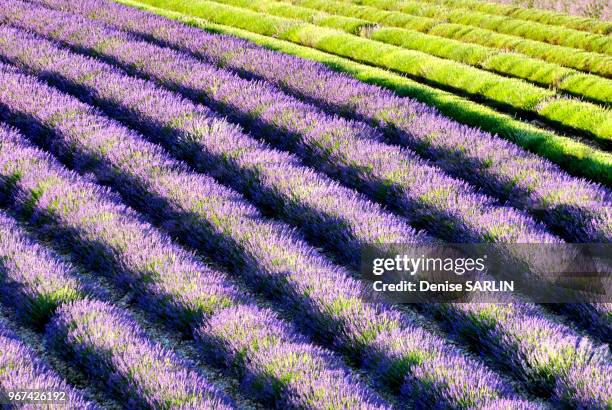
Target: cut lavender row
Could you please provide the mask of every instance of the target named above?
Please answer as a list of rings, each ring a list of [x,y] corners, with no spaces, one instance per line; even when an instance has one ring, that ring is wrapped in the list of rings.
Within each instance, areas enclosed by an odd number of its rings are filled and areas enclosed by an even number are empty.
[[[433,166],[422,161],[409,151],[382,142],[383,136],[365,124],[328,116],[314,107],[282,93],[275,88],[264,83],[244,80],[228,72],[202,63],[188,55],[133,39],[124,33],[78,16],[25,4],[17,1],[3,2],[3,13],[11,22],[78,47],[101,55],[171,87],[177,88],[195,98],[201,98],[221,109],[229,107],[226,113],[248,124],[253,132],[285,149],[292,150],[315,167],[350,186],[392,206],[416,225],[452,242],[476,242],[480,241],[545,243],[557,241],[542,226],[515,209],[497,205],[492,199],[476,192],[465,183],[449,177]]]
[[[273,210],[291,223],[299,226],[309,238],[324,243],[341,254],[346,263],[356,266],[360,264],[360,248],[366,244],[422,242],[428,240],[410,228],[402,219],[384,210],[377,204],[302,165],[294,156],[272,149],[245,134],[206,108],[192,103],[149,82],[131,77],[109,65],[58,47],[48,40],[12,27],[0,26],[0,55],[7,60],[72,92],[81,98],[101,105],[112,115],[145,133],[181,159],[186,159],[199,170],[209,173],[238,191],[248,193],[250,199],[261,207]]]
[[[420,154],[436,161],[437,166],[484,189],[488,193],[521,209],[527,210],[570,240],[589,242],[610,241],[612,237],[612,193],[600,186],[568,175],[557,166],[504,140],[446,119],[433,109],[409,99],[396,97],[392,93],[332,71],[320,64],[264,49],[242,40],[226,36],[213,35],[169,20],[111,2],[48,0],[43,0],[44,4],[79,13],[91,18],[190,52],[214,64],[221,65],[265,80],[333,110],[383,127],[390,141],[408,146]],[[163,80],[169,79],[147,71],[147,74]]]
[[[215,410],[236,408],[226,396],[211,385],[209,381],[194,369],[193,365],[158,343],[152,341],[135,320],[125,312],[107,303],[90,300],[82,300],[61,305],[45,332],[46,342],[90,375],[103,380],[123,398],[125,407],[131,409],[206,409]]]
[[[0,212],[0,299],[6,304],[15,308],[20,319],[35,326],[41,326],[45,324],[59,304],[81,298],[86,292],[83,286],[77,278],[76,273],[72,267],[62,261],[55,255],[33,241],[15,221],[1,210]],[[6,130],[0,126],[0,133],[11,133],[14,131]]]
[[[229,307],[246,309],[262,319],[250,328],[245,325],[243,331],[250,333],[272,323],[277,343],[273,347],[285,352],[288,361],[292,357],[291,348],[310,353],[301,359],[317,366],[303,368],[300,374],[294,366],[282,366],[282,355],[267,354],[266,347],[255,348],[237,358],[227,353],[224,364],[229,364],[239,377],[256,376],[273,384],[249,384],[250,391],[266,402],[286,406],[297,400],[310,404],[310,409],[327,408],[339,402],[349,403],[356,408],[385,409],[385,405],[357,380],[337,358],[309,344],[290,327],[271,317],[270,311],[242,304],[229,279],[195,261],[190,254],[171,244],[169,239],[144,222],[132,211],[117,203],[114,197],[98,187],[63,169],[46,155],[30,146],[13,134],[0,135],[0,183],[4,189],[10,188],[11,181],[17,184],[19,195],[13,203],[27,213],[33,212],[31,220],[44,232],[65,244],[67,242],[89,267],[102,270],[114,279],[118,278],[140,294],[141,305],[147,312],[160,316],[166,322],[176,320],[184,326],[201,327],[204,314],[211,320]],[[212,335],[208,340],[218,342],[217,346],[209,344],[219,352],[235,340]],[[264,368],[258,369],[251,365],[252,360],[275,367],[276,375],[269,375]],[[303,382],[283,385],[282,381],[298,376]],[[318,381],[334,379],[335,383],[324,386]],[[208,329],[202,328],[198,334],[202,337],[208,334]],[[322,397],[314,387],[326,387]],[[220,278],[224,284],[214,282],[215,277]]]
[[[284,303],[296,320],[332,345],[362,362],[368,356],[366,365],[386,380],[393,379],[397,386],[410,371],[412,384],[423,383],[423,394],[419,398],[425,405],[441,401],[460,407],[476,405],[491,399],[512,395],[510,387],[480,363],[466,357],[440,339],[403,319],[401,314],[381,303],[364,301],[363,284],[350,278],[349,273],[331,264],[286,227],[265,221],[260,214],[237,194],[219,186],[210,178],[190,173],[151,144],[113,122],[106,120],[89,107],[29,77],[7,70],[0,73],[0,100],[9,110],[2,111],[61,157],[69,157],[81,171],[92,171],[100,178],[111,183],[152,215],[159,213],[164,223],[200,249],[210,250],[210,255]],[[151,255],[168,255],[168,250],[145,248],[134,239],[134,228],[118,227],[121,218],[82,184],[65,181],[48,188],[35,203],[42,213],[66,212],[60,222],[96,243],[117,242],[112,248],[120,250],[125,247],[143,260],[142,270],[151,269]],[[31,194],[40,184],[32,171],[21,189],[31,195],[17,202],[25,205],[33,201]],[[401,332],[393,340],[403,344],[405,349],[388,354],[386,342],[388,333],[394,330]],[[172,276],[161,277],[167,287],[173,285]],[[152,264],[154,268],[163,269],[166,259]],[[151,198],[149,191],[157,191],[158,196]],[[136,257],[128,254],[125,263]],[[157,271],[149,274],[154,277],[161,274]],[[79,202],[87,204],[74,209]],[[425,365],[428,369],[417,373]],[[145,187],[138,187],[140,180]]]

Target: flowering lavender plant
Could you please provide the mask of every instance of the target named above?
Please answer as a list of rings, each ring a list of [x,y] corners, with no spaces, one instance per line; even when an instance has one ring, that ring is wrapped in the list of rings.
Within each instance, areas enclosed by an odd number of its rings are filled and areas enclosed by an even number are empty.
[[[41,231],[70,246],[88,267],[104,272],[116,282],[137,291],[143,309],[180,328],[201,326],[205,315],[211,321],[226,308],[243,309],[260,318],[262,322],[243,329],[247,334],[269,324],[275,327],[278,340],[276,347],[291,357],[293,353],[291,347],[310,352],[309,357],[317,366],[304,370],[302,383],[285,385],[281,382],[295,373],[295,369],[275,361],[275,375],[260,376],[258,371],[265,372],[265,367],[246,370],[255,353],[248,352],[240,357],[244,360],[234,360],[229,355],[225,361],[240,378],[258,377],[277,385],[276,390],[263,383],[244,383],[245,387],[266,402],[276,402],[280,406],[290,406],[296,400],[301,403],[313,403],[309,408],[327,408],[326,403],[348,402],[359,408],[384,409],[389,407],[374,394],[331,353],[311,346],[306,339],[267,310],[249,305],[249,296],[232,285],[232,281],[223,274],[205,266],[146,223],[139,215],[122,205],[117,197],[65,170],[48,156],[33,148],[13,132],[0,135],[0,181],[4,190],[11,188],[11,180],[17,189],[16,206],[26,213],[32,213],[31,220]],[[221,353],[224,346],[232,343],[232,334],[223,338],[218,335],[209,339],[205,353],[211,348]],[[338,378],[335,383],[327,385],[324,396],[312,386],[320,381]],[[257,356],[258,363],[282,360],[282,355],[266,356],[264,351]],[[155,383],[144,376],[140,383]]]
[[[0,210],[0,278],[0,298],[3,302],[16,308],[20,319],[38,326],[43,325],[59,304],[80,298],[86,293],[73,268],[63,262],[54,254],[38,244],[9,216]],[[0,133],[4,131],[0,126]]]
[[[8,391],[17,392],[25,389],[32,390],[48,391],[57,393],[60,400],[54,406],[61,405],[62,409],[79,410],[91,410],[100,409],[97,405],[85,399],[81,393],[69,385],[40,357],[9,328],[6,320],[0,319],[0,401],[5,399]],[[37,403],[24,404],[19,408],[32,409],[41,408]]]
[[[108,385],[124,398],[124,405],[128,408],[139,409],[144,407],[154,409],[231,409],[236,408],[229,399],[193,368],[191,364],[157,343],[150,341],[149,337],[127,313],[107,303],[90,300],[82,300],[62,305],[46,330],[46,340],[49,345],[58,350],[89,374],[104,379]]]
[[[92,171],[137,202],[151,214],[162,213],[164,221],[173,221],[179,233],[202,249],[212,249],[211,255],[285,306],[293,315],[294,320],[336,348],[360,361],[371,355],[366,367],[377,373],[380,361],[402,362],[410,350],[390,358],[387,351],[377,348],[376,341],[394,329],[402,329],[412,348],[435,356],[438,371],[422,382],[430,384],[432,376],[440,380],[438,389],[428,389],[428,394],[421,397],[422,403],[434,403],[443,398],[448,402],[469,405],[495,398],[513,395],[511,387],[476,360],[464,358],[462,353],[428,332],[418,332],[419,327],[383,303],[369,301],[361,283],[351,278],[347,272],[326,260],[289,229],[275,222],[268,222],[237,194],[217,185],[209,178],[187,172],[184,168],[135,134],[100,116],[92,109],[31,78],[8,69],[1,71],[0,102],[10,107],[11,118],[37,118],[36,122],[19,122],[34,138],[52,149],[59,156],[69,160],[82,171]],[[20,174],[19,191],[27,193],[15,203],[19,207],[36,205],[36,219],[53,222],[45,230],[58,232],[60,239],[83,243],[77,249],[85,259],[92,258],[91,265],[102,264],[105,270],[112,270],[113,259],[123,267],[118,276],[121,281],[140,290],[145,304],[153,302],[151,309],[177,318],[175,306],[183,300],[181,288],[191,289],[187,280],[176,281],[187,269],[168,276],[166,272],[191,261],[181,256],[182,252],[166,243],[167,239],[142,224],[130,210],[120,206],[103,191],[90,188],[67,175],[60,179],[57,171],[49,175],[48,165],[37,154],[27,163],[13,162],[15,147],[8,147],[2,169],[9,175]],[[455,367],[456,360],[462,360],[465,365],[454,369],[465,374],[451,391],[447,386],[445,366]],[[403,368],[399,375],[381,374],[384,378],[392,377],[399,385],[407,371],[415,372],[422,364],[417,362]],[[178,218],[182,213],[175,210],[190,206],[187,218]],[[157,199],[151,201],[149,190],[159,189]],[[52,182],[40,193],[41,182],[49,178]],[[147,190],[140,188],[134,181],[146,181]],[[163,192],[171,193],[162,202],[159,198]],[[89,151],[87,157],[73,155]],[[207,228],[213,222],[214,230]],[[163,206],[167,201],[173,206]]]

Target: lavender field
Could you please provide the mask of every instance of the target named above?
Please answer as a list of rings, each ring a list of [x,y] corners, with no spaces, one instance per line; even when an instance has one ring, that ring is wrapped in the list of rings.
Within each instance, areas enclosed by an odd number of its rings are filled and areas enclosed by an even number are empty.
[[[485,409],[489,410],[612,409],[612,272],[603,268],[604,297],[560,303],[535,300],[520,288],[492,300],[397,302],[371,281],[365,255],[394,246],[439,248],[449,244],[487,245],[521,272],[516,280],[541,280],[546,264],[560,255],[546,255],[543,249],[569,249],[574,243],[612,251],[612,8],[602,1],[413,0],[0,0],[0,409]]]

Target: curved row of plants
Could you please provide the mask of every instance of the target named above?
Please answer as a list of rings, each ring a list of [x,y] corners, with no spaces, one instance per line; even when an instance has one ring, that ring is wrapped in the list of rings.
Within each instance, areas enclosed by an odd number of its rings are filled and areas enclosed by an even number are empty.
[[[342,0],[356,4],[372,6],[384,10],[394,10],[413,15],[424,16],[459,24],[483,28],[502,33],[539,41],[608,55],[612,55],[612,41],[608,35],[587,32],[556,26],[502,16],[497,16],[468,9],[455,9],[418,1],[408,0],[397,1],[393,0]]]
[[[612,33],[612,23],[607,21],[603,21],[593,18],[575,16],[571,16],[554,11],[535,8],[526,8],[513,5],[502,4],[491,2],[485,2],[477,0],[435,0],[432,2],[428,0],[428,3],[440,4],[451,7],[465,9],[467,8],[485,13],[511,17],[512,18],[537,22],[549,25],[556,25],[578,30],[601,34],[608,34]]]
[[[217,0],[218,2],[282,17],[287,17],[317,24],[330,18],[342,19],[336,15],[348,16],[350,19],[359,18],[354,24],[338,24],[333,27],[375,41],[425,53],[434,56],[472,66],[486,71],[524,80],[532,83],[604,105],[612,104],[612,81],[593,75],[583,73],[519,54],[473,44],[466,44],[461,41],[443,38],[400,28],[368,26],[369,23],[382,23],[371,10],[357,13],[353,10],[344,10],[344,3],[331,1],[319,1],[313,4],[311,0],[300,1],[290,0],[273,1],[267,0]]]
[[[459,41],[463,43],[475,44],[505,51],[510,51],[541,60],[582,71],[588,72],[608,78],[612,77],[612,57],[573,48],[550,44],[515,36],[500,33],[482,28],[446,22],[429,17],[415,16],[397,11],[381,10],[370,6],[358,5],[341,1],[305,0],[291,2],[300,6],[322,10],[330,13],[364,19],[386,26],[400,28],[435,36]]]
[[[226,34],[223,38],[237,38],[248,40],[239,44],[258,44],[257,49],[292,66],[301,66],[305,60],[321,63],[320,67],[327,74],[346,82],[351,77],[359,81],[349,80],[349,87],[358,84],[367,88],[368,92],[376,94],[382,92],[388,96],[391,90],[401,101],[407,102],[411,105],[418,101],[432,107],[449,118],[496,135],[509,141],[557,164],[571,173],[612,187],[612,155],[581,142],[519,120],[482,105],[453,94],[418,83],[403,76],[378,68],[361,64],[338,56],[286,41],[261,35],[234,27],[209,22],[199,18],[149,6],[143,3],[131,0],[116,0],[120,3],[152,13],[184,23],[176,25],[183,30],[186,25],[197,27],[190,32],[204,35],[200,29],[214,33]],[[144,34],[134,26],[125,26],[127,31],[173,46],[166,38]],[[70,10],[88,10],[87,4],[82,2],[74,5]],[[46,0],[46,4],[64,8],[68,5]],[[101,12],[101,18],[108,22],[108,16]],[[223,65],[223,61],[213,61],[213,63]],[[112,8],[113,4],[106,2],[106,6]],[[188,46],[185,50],[194,53]],[[161,19],[156,19],[155,24],[159,23]]]
[[[459,63],[446,60],[423,53],[385,44],[344,32],[290,19],[254,12],[250,10],[203,0],[186,3],[169,0],[146,0],[145,3],[205,18],[213,22],[232,25],[262,34],[283,39],[376,66],[389,69],[468,95],[504,109],[517,110],[542,119],[553,125],[563,126],[589,136],[607,145],[612,141],[612,114],[609,110],[593,104],[573,99],[559,98],[556,93],[516,79],[507,78]],[[329,24],[334,25],[337,19],[332,16]]]
[[[581,364],[580,359],[578,359],[578,357],[583,354],[577,351],[576,350],[576,354],[579,356],[574,356],[574,354],[570,355],[568,351],[565,350],[565,354],[570,356],[576,360],[571,359],[568,361],[572,363],[572,365],[576,365],[580,366]],[[149,55],[149,56],[153,55],[160,56],[161,54],[160,55],[161,50],[156,51],[158,52],[153,53],[142,46],[140,47],[139,48],[139,52],[141,56],[144,55]],[[116,36],[112,36],[110,32],[105,32],[103,37],[108,40],[109,39],[113,38],[114,40],[118,40],[120,39]],[[504,325],[503,326],[501,321],[500,323],[500,327],[497,329],[499,330],[503,328],[507,331],[511,329],[512,329],[509,325],[509,324]],[[191,235],[188,236],[191,237],[201,237],[202,235],[200,232],[199,236],[197,233],[202,231],[191,231]],[[93,34],[91,35],[96,35],[96,34],[94,30],[94,26],[90,26],[86,32],[91,33]],[[521,319],[517,322],[522,323],[526,323],[525,317],[521,316]],[[133,44],[129,47],[121,48],[125,50],[128,49],[128,48],[132,50],[134,49]],[[553,330],[553,328],[551,328],[551,336],[552,335],[556,334],[557,330]],[[67,26],[73,27],[77,27],[73,24],[68,24]],[[149,158],[149,162],[151,162],[150,157],[149,155],[144,155],[144,157],[148,157]],[[519,313],[517,309],[517,314],[522,315],[526,314],[524,313]],[[159,64],[155,64],[156,68],[161,66]],[[180,59],[181,62],[184,63],[185,59]],[[224,203],[227,204],[227,200],[225,201],[219,201]],[[62,24],[66,23],[66,21],[65,20],[60,23]],[[489,333],[492,337],[495,333]],[[515,339],[516,340],[520,340],[520,336],[519,338]],[[85,77],[89,77],[89,75],[85,75]],[[233,212],[234,216],[237,212]],[[170,217],[170,215],[166,215],[166,217]],[[60,24],[59,20],[57,24]],[[115,44],[117,45],[121,47],[119,44]],[[196,230],[196,227],[192,228]],[[515,332],[518,329],[514,329]],[[567,337],[567,335],[566,335],[562,337]],[[259,256],[262,257],[261,253]],[[57,31],[53,30],[51,30],[55,32]],[[160,67],[163,68],[163,65]],[[197,184],[193,184],[191,185],[195,185]],[[242,218],[240,219],[244,219],[246,218]],[[106,51],[109,52],[109,50]],[[150,182],[153,183],[153,181]],[[561,333],[564,334],[564,332]],[[550,389],[550,387],[547,388]],[[501,316],[500,319],[502,318]]]

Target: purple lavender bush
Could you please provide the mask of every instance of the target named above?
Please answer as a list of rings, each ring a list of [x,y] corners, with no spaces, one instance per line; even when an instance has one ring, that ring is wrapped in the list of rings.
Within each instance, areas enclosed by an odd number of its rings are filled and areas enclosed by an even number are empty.
[[[559,397],[561,402],[567,402],[571,406],[578,408],[599,409],[608,409],[612,407],[612,365],[610,361],[603,372],[598,368],[589,366],[573,369],[569,373],[566,379],[569,382],[561,381],[557,384],[556,396]]]
[[[397,97],[391,92],[332,71],[321,64],[272,51],[232,37],[211,34],[170,20],[111,2],[44,0],[44,4],[78,13],[134,34],[186,51],[210,63],[232,69],[248,77],[262,79],[332,111],[382,127],[390,142],[407,146],[436,163],[440,168],[481,188],[488,194],[519,208],[527,210],[571,241],[609,241],[612,224],[612,194],[605,188],[568,175],[557,166],[502,139],[449,120],[430,107],[410,99]]]
[[[191,232],[186,236],[202,248],[213,245],[216,252],[208,253],[220,262],[227,260],[232,269],[282,304],[297,322],[336,349],[351,356],[359,364],[368,354],[367,368],[383,379],[393,379],[398,388],[407,371],[415,372],[422,363],[416,362],[403,368],[400,374],[377,373],[381,361],[402,361],[414,352],[401,352],[399,356],[389,357],[386,351],[376,348],[376,340],[394,329],[401,329],[412,342],[416,334],[420,335],[413,348],[435,358],[438,370],[433,376],[439,379],[439,388],[431,389],[419,399],[424,403],[455,403],[461,407],[475,405],[481,401],[514,395],[512,388],[479,362],[465,358],[461,352],[429,332],[414,332],[420,327],[383,303],[368,301],[361,283],[351,278],[348,272],[332,264],[307,245],[291,230],[276,223],[268,222],[237,194],[219,186],[203,176],[192,174],[135,134],[100,116],[92,109],[27,76],[8,70],[0,70],[0,102],[11,109],[4,113],[30,132],[32,138],[49,147],[60,157],[69,152],[68,160],[82,171],[93,171],[103,181],[117,181],[112,185],[156,212],[166,212],[165,224],[172,223],[178,232]],[[19,209],[35,207],[34,220],[56,219],[58,227],[45,226],[40,229],[59,232],[57,239],[84,242],[80,251],[84,260],[93,259],[91,266],[101,265],[106,270],[112,270],[112,259],[121,256],[117,262],[126,267],[118,276],[127,285],[146,290],[142,294],[146,305],[149,300],[154,303],[153,309],[177,318],[173,307],[183,299],[181,289],[189,282],[176,280],[176,274],[168,276],[164,270],[189,261],[163,248],[165,237],[154,234],[127,209],[116,204],[103,190],[89,188],[70,174],[61,179],[56,171],[42,192],[40,179],[50,172],[48,164],[36,155],[27,163],[15,163],[8,157],[0,168],[10,175],[20,174],[19,191],[25,193],[14,202]],[[447,387],[445,365],[455,367],[456,360],[462,360],[465,365],[456,369],[464,374],[459,385],[451,391]],[[132,181],[145,180],[148,189],[173,194],[167,198],[174,206],[169,208],[149,199],[148,190],[142,190]],[[178,219],[173,207],[182,207],[194,204],[188,218]],[[217,224],[224,236],[212,232],[199,222],[200,217]],[[138,238],[154,238],[158,246],[143,246]],[[78,156],[74,154],[88,151],[96,155]],[[17,150],[14,146],[7,148],[7,156]],[[93,254],[90,243],[97,244]],[[441,344],[447,346],[443,351],[437,347]],[[240,246],[231,245],[240,239]]]
[[[244,369],[242,383],[248,391],[255,392],[264,404],[279,395],[283,396],[287,407],[296,409],[313,408],[381,409],[389,407],[379,400],[372,400],[368,403],[364,403],[359,392],[354,390],[355,382],[354,377],[349,375],[339,359],[325,350],[307,343],[305,338],[296,334],[292,328],[279,320],[275,313],[248,306],[237,306],[224,310],[204,323],[196,332],[196,337],[202,344],[209,355],[218,360],[242,363],[239,367]]]
[[[258,372],[264,368],[249,367],[251,353],[242,356],[243,361],[235,361],[229,356],[223,361],[240,378],[257,377],[281,387],[273,389],[264,384],[243,383],[246,389],[268,403],[274,402],[280,407],[291,406],[295,400],[313,405],[307,408],[329,408],[329,403],[350,402],[357,408],[384,409],[389,407],[368,388],[332,354],[322,349],[316,349],[294,330],[280,321],[267,310],[248,305],[250,296],[232,286],[232,281],[223,274],[206,267],[189,253],[181,249],[147,223],[137,214],[119,203],[117,197],[65,170],[47,155],[32,147],[15,133],[0,135],[0,183],[2,190],[11,189],[11,181],[18,191],[14,203],[23,212],[31,214],[30,220],[43,232],[61,242],[70,244],[72,249],[89,268],[103,272],[116,282],[136,291],[140,298],[140,307],[167,323],[181,328],[202,326],[203,319],[212,320],[228,308],[236,308],[248,311],[260,318],[263,324],[253,323],[253,329],[247,327],[243,330],[248,333],[269,324],[277,329],[278,349],[286,353],[289,361],[293,355],[291,347],[311,352],[309,357],[318,366],[304,370],[302,384],[282,385],[282,381],[294,375],[294,368],[281,364],[282,355],[270,356],[258,355],[259,364],[274,359],[278,381],[272,375],[262,376]],[[225,339],[217,336],[211,339],[202,352],[209,357],[212,350],[219,352],[233,340],[231,334]],[[313,386],[321,380],[333,379],[337,381],[327,386],[323,394]]]
[[[231,409],[236,408],[226,396],[217,389],[189,363],[158,343],[151,341],[147,334],[136,321],[125,312],[107,303],[90,300],[82,300],[62,305],[45,331],[46,341],[50,347],[56,349],[90,375],[102,379],[123,398],[122,404],[131,409]]]
[[[81,298],[86,292],[75,271],[71,266],[61,261],[57,256],[34,241],[12,218],[0,210],[0,301],[16,309],[19,318],[25,322],[38,326],[43,325],[52,314],[59,304]],[[13,132],[5,131],[0,125],[0,132]]]
[[[423,241],[410,228],[391,215],[381,213],[376,206],[362,201],[351,191],[329,183],[306,168],[300,167],[295,158],[270,149],[243,135],[209,111],[181,99],[146,82],[127,77],[108,65],[59,49],[48,42],[7,27],[4,33],[7,46],[3,56],[69,89],[79,88],[75,91],[104,106],[107,110],[158,140],[179,157],[189,159],[198,168],[211,173],[238,190],[246,191],[251,199],[264,208],[273,208],[290,222],[299,226],[309,236],[325,242],[355,266],[360,262],[359,251],[363,245],[380,242],[404,242]],[[604,334],[611,328],[605,313],[591,307],[574,309],[569,313],[578,317],[595,333]],[[138,103],[145,95],[148,103],[144,109]],[[604,201],[601,207],[605,214],[607,207]],[[81,86],[84,78],[87,86]],[[232,166],[242,166],[235,170]]]
[[[34,390],[36,389],[64,393],[66,400],[52,406],[68,410],[90,410],[99,409],[99,406],[85,399],[81,393],[69,385],[31,348],[26,345],[8,326],[5,320],[0,319],[0,401],[8,398],[7,392],[26,389]],[[31,409],[39,409],[40,405],[32,404],[25,404],[18,408]]]

